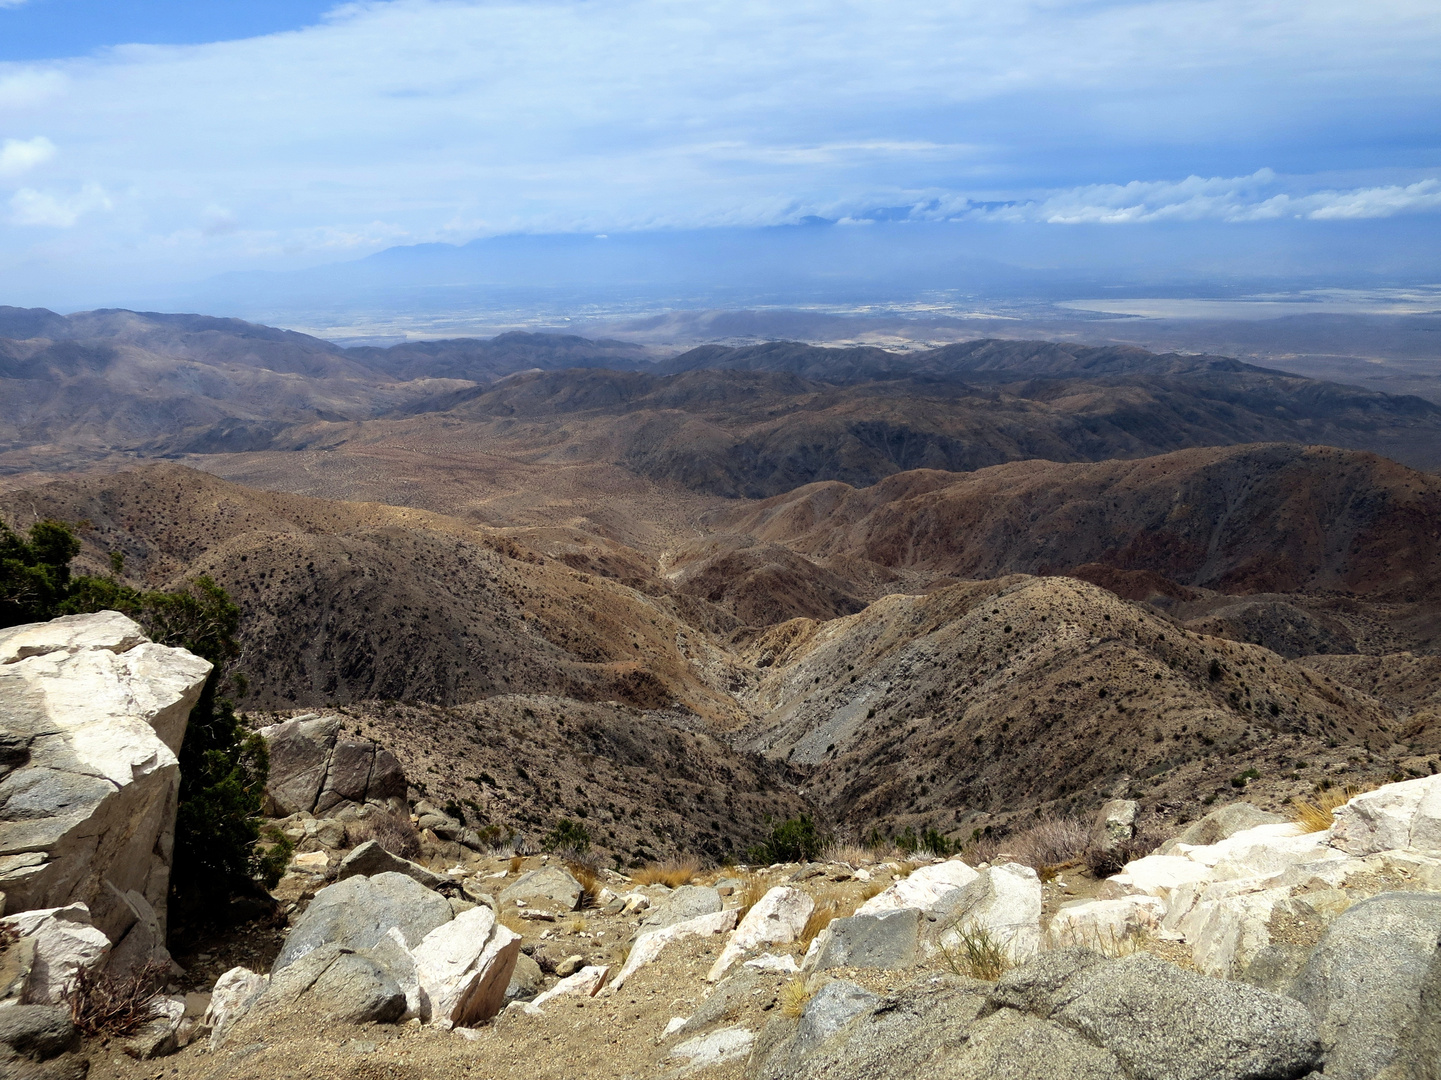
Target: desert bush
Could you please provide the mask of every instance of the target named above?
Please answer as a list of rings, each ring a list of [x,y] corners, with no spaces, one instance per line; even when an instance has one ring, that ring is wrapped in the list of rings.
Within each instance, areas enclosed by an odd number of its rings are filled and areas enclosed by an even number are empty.
[[[591,844],[590,834],[584,826],[565,818],[560,818],[555,826],[542,840],[541,849],[547,852],[560,852],[578,855],[587,852]]]
[[[1159,835],[1145,831],[1138,831],[1133,837],[1116,842],[1111,848],[1093,844],[1085,853],[1084,862],[1091,875],[1096,878],[1104,878],[1120,872],[1127,863],[1152,853],[1163,840]]]
[[[162,961],[151,961],[126,975],[116,976],[82,969],[75,977],[65,999],[76,1027],[87,1037],[129,1035],[155,1016],[155,1007],[169,974],[169,965]]]
[[[652,862],[631,872],[631,880],[638,885],[662,884],[670,888],[675,888],[692,883],[701,872],[702,868],[696,859],[687,859]]]
[[[422,852],[419,834],[414,825],[408,818],[404,818],[381,811],[372,810],[367,816],[346,822],[345,828],[347,841],[352,847],[373,840],[392,855],[413,861],[421,857]]]
[[[774,827],[770,838],[751,848],[748,854],[749,862],[761,864],[813,861],[817,858],[827,843],[827,838],[820,833],[814,820],[806,814],[786,821]]]
[[[966,847],[966,856],[973,863],[996,860],[998,856],[1008,856],[1013,860],[1032,867],[1040,873],[1074,862],[1084,857],[1091,844],[1090,830],[1074,818],[1052,818],[1043,819],[1026,829],[999,837],[983,836]]]
[[[1008,949],[985,926],[975,923],[965,923],[953,927],[956,941],[942,945],[942,955],[953,972],[967,977],[994,982],[1014,965]]]

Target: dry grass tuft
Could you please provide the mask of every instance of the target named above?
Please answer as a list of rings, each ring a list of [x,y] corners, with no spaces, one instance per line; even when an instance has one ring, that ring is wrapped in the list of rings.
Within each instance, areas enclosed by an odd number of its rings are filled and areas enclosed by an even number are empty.
[[[645,866],[632,872],[631,879],[637,885],[662,884],[674,889],[691,883],[700,875],[702,869],[698,861],[691,859],[649,863]]]
[[[1291,821],[1299,826],[1303,833],[1325,831],[1334,824],[1334,812],[1363,790],[1357,786],[1349,785],[1344,788],[1334,788],[1319,792],[1312,800],[1297,798],[1292,801],[1289,816]]]
[[[1085,931],[1080,931],[1073,928],[1065,932],[1050,934],[1050,940],[1052,947],[1080,946],[1112,959],[1118,959],[1143,950],[1155,939],[1150,931],[1140,930],[1129,933],[1117,934],[1114,928],[1108,927],[1104,932],[1095,926]]]
[[[743,884],[738,894],[739,905],[737,919],[743,919],[747,913],[765,894],[770,887],[760,876],[749,874],[743,878]]]
[[[1040,873],[1044,870],[1052,872],[1082,858],[1091,845],[1090,830],[1075,818],[1042,818],[1027,829],[1000,837],[984,837],[967,847],[965,856],[973,865],[981,861],[995,862],[999,856],[1008,856],[1013,860],[1032,867]]]
[[[520,872],[524,865],[525,858],[520,855],[513,855],[509,861],[509,873],[514,874]]]
[[[818,861],[832,863],[845,864],[855,867],[874,864],[880,856],[877,850],[857,843],[833,841],[824,848],[818,857]]]
[[[128,974],[119,977],[82,970],[77,973],[66,998],[73,1022],[87,1037],[129,1035],[155,1016],[155,1006],[169,974],[169,965],[160,961],[152,961]]]
[[[779,1000],[782,1014],[793,1019],[797,1019],[803,1014],[804,1010],[812,995],[803,978],[795,978],[786,984],[780,991]]]
[[[566,867],[581,887],[582,892],[579,902],[579,909],[593,908],[597,906],[598,898],[603,886],[594,867],[584,862],[567,861]]]
[[[413,861],[422,857],[419,833],[409,819],[376,810],[363,818],[346,823],[345,830],[347,843],[353,847],[371,840],[377,841],[386,851],[398,857]]]
[[[974,922],[955,926],[956,942],[942,946],[942,952],[946,962],[955,973],[972,978],[994,982],[1014,965],[1008,949],[992,935],[988,928]]]

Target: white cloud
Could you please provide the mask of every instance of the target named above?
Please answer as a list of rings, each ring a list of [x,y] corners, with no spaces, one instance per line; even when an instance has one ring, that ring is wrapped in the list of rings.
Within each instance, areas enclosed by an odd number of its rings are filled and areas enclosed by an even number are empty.
[[[51,141],[43,136],[37,136],[29,140],[7,139],[0,143],[0,178],[17,176],[49,160],[55,155],[56,147]]]
[[[27,0],[0,0],[0,8],[11,8],[21,6],[27,2]]]
[[[776,224],[810,215],[868,220],[878,207],[914,207],[914,217],[969,215],[1019,221],[1240,221],[1273,217],[1361,217],[1428,209],[1431,181],[1402,167],[1433,152],[1431,116],[1441,112],[1441,28],[1433,0],[1314,0],[1302,5],[1230,0],[952,0],[906,5],[870,0],[396,0],[339,6],[320,25],[262,38],[185,47],[126,46],[81,59],[0,66],[0,116],[11,135],[43,131],[61,147],[10,222],[78,220],[85,185],[117,194],[112,213],[90,219],[60,256],[51,241],[0,232],[0,286],[33,279],[35,266],[112,265],[118,282],[146,273],[200,274],[244,266],[297,266],[403,242],[465,240],[484,233]],[[1295,173],[1339,168],[1345,154],[1376,167],[1349,187],[1248,173],[1263,161],[1285,161]],[[1086,182],[1183,174],[1202,174],[1183,181],[1095,184]]]
[[[92,184],[69,196],[27,188],[20,189],[11,197],[12,222],[17,225],[47,227],[67,229],[73,227],[83,215],[94,211],[112,209],[113,202],[103,189]]]
[[[1238,223],[1285,219],[1320,220],[1384,218],[1400,214],[1441,210],[1441,180],[1428,179],[1407,185],[1392,185],[1339,190],[1299,191],[1294,189],[1304,178],[1286,180],[1293,190],[1283,190],[1283,180],[1268,168],[1247,176],[1229,178],[1192,176],[1180,181],[1135,181],[1125,184],[1090,185],[1053,192],[1034,199],[982,204],[963,198],[944,198],[931,205],[917,207],[915,216],[928,219],[973,220],[1061,225],[1215,221]]]

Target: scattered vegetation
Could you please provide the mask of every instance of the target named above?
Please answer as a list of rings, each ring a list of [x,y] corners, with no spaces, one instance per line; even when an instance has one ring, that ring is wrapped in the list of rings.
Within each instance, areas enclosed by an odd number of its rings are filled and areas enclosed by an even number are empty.
[[[1111,847],[1093,846],[1086,851],[1084,860],[1090,874],[1098,879],[1110,876],[1121,871],[1127,863],[1152,853],[1161,842],[1161,838],[1149,832],[1139,830],[1133,837],[1119,841]]]
[[[749,911],[765,894],[769,890],[766,882],[757,875],[751,874],[745,876],[738,897],[739,901],[737,918],[742,920]]]
[[[70,528],[59,521],[46,520],[32,524],[27,538],[23,538],[4,523],[0,521],[0,628],[53,618],[59,606],[69,594],[71,587],[70,561],[79,553],[80,543]]]
[[[169,965],[162,961],[151,961],[126,975],[114,976],[83,969],[76,974],[65,999],[76,1027],[87,1037],[129,1035],[156,1016],[155,1006],[169,975]]]
[[[955,925],[943,938],[942,953],[948,966],[957,974],[972,978],[994,982],[1014,965],[1008,949],[983,925],[974,922]]]
[[[596,907],[603,885],[598,875],[597,868],[591,860],[567,859],[566,867],[582,889],[578,907],[584,909]]]
[[[966,857],[971,863],[993,862],[1002,857],[1030,866],[1039,873],[1050,872],[1085,858],[1092,846],[1091,831],[1077,819],[1048,817],[1025,829],[999,837],[983,835],[966,847]]]

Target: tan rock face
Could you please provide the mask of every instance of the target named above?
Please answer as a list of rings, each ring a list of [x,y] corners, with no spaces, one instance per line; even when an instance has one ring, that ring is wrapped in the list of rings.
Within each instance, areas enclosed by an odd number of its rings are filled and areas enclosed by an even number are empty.
[[[97,927],[117,946],[134,927],[163,940],[179,778],[178,754],[189,716],[212,665],[184,650],[151,644],[135,622],[112,611],[0,630],[0,732],[9,750],[0,769],[0,885],[7,913],[85,903]]]

